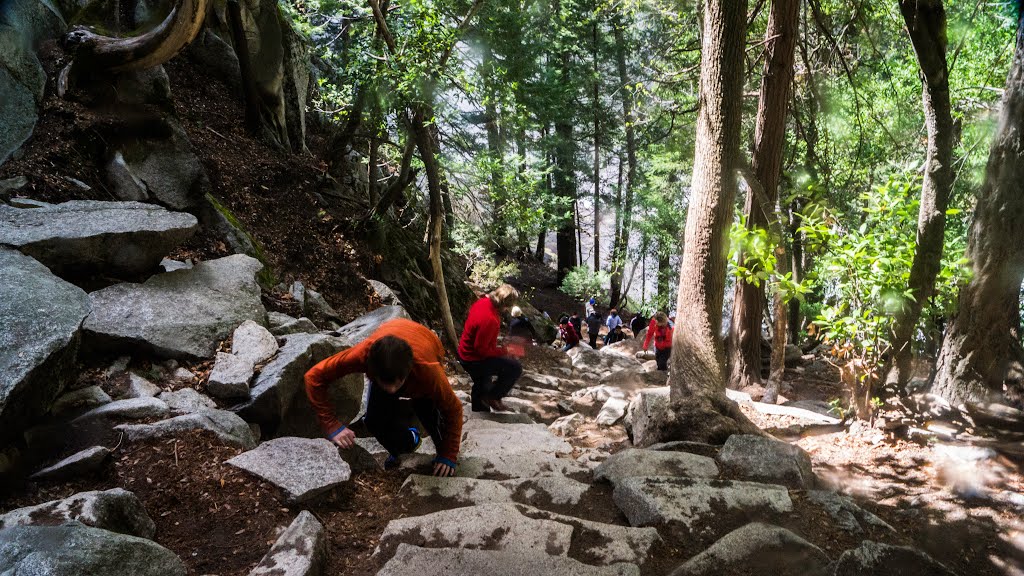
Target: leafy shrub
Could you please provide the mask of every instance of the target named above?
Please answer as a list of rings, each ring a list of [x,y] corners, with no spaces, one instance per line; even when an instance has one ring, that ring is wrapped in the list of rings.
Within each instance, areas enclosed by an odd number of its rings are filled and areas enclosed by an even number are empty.
[[[608,301],[605,295],[605,286],[610,285],[611,278],[609,273],[603,270],[595,272],[585,266],[576,266],[567,273],[559,289],[564,293],[579,299],[586,299],[593,296],[602,304]]]
[[[517,264],[511,261],[497,262],[488,258],[480,258],[473,262],[470,273],[470,280],[484,290],[489,291],[494,289],[505,282],[507,278],[519,275],[520,270]]]

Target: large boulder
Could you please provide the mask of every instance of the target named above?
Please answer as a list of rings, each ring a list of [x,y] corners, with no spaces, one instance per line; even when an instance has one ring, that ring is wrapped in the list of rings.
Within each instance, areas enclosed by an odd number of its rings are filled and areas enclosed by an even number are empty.
[[[235,414],[228,411],[212,409],[204,409],[199,411],[155,422],[151,424],[128,424],[116,426],[115,430],[124,433],[128,441],[134,441],[171,436],[194,430],[205,430],[211,432],[226,444],[249,450],[256,446],[256,439],[249,425]]]
[[[713,478],[717,477],[719,470],[713,459],[703,456],[682,452],[673,452],[638,449],[628,449],[610,456],[594,470],[594,480],[605,480],[617,485],[621,480],[631,477],[690,477]]]
[[[326,568],[328,549],[328,539],[322,524],[308,511],[302,511],[281,535],[256,567],[250,572],[248,576],[320,576]]]
[[[786,529],[762,523],[752,523],[728,533],[703,552],[689,560],[674,572],[672,576],[712,576],[723,574],[742,573],[756,566],[758,573],[779,576],[830,576],[830,560],[821,549]]]
[[[231,408],[247,421],[257,423],[269,435],[301,436],[315,438],[324,435],[305,391],[304,378],[306,372],[320,361],[346,348],[344,340],[321,334],[305,334],[299,333],[284,337],[284,344],[274,359],[264,367],[253,383],[249,399]],[[330,394],[340,420],[347,423],[358,413],[363,395],[364,383],[362,375],[353,374],[330,386]]]
[[[115,157],[108,165],[108,178],[118,197],[154,201],[176,210],[194,210],[202,205],[205,194],[210,187],[209,179],[184,130],[178,120],[168,113],[160,118],[158,127],[149,131],[146,138],[138,138],[125,141],[115,153]]]
[[[94,446],[67,457],[56,463],[34,473],[30,478],[37,481],[42,480],[63,480],[87,477],[102,468],[111,453],[107,448],[100,446]]]
[[[867,574],[883,576],[955,576],[955,573],[925,553],[910,547],[889,545],[865,540],[859,547],[844,552],[835,564],[834,576],[857,576]]]
[[[434,574],[485,574],[489,576],[520,576],[525,575],[548,576],[640,576],[639,568],[635,564],[621,563],[610,566],[598,567],[561,556],[547,554],[543,548],[532,550],[484,550],[441,548],[423,548],[403,543],[399,545],[393,558],[378,572],[376,576],[422,576]]]
[[[326,439],[312,439],[285,437],[270,440],[227,461],[231,465],[260,477],[283,490],[290,503],[297,504],[311,500],[349,480],[351,473],[349,465],[341,458],[336,447]]]
[[[51,525],[74,521],[92,527],[143,538],[153,538],[156,532],[156,525],[149,516],[140,500],[131,492],[118,488],[102,491],[82,492],[61,500],[56,500],[33,506],[16,509],[0,516],[0,530],[22,525]]]
[[[810,456],[800,447],[766,437],[750,435],[731,435],[718,455],[718,461],[725,470],[732,475],[744,479],[785,485],[791,488],[802,489],[813,488],[818,480],[812,470]]]
[[[631,433],[633,444],[639,447],[644,447],[663,441],[656,423],[663,421],[670,407],[670,392],[668,386],[664,387],[642,390],[635,396],[628,407],[625,422],[627,430]]]
[[[191,359],[212,357],[219,341],[225,338],[244,320],[265,321],[266,313],[260,298],[260,289],[255,277],[263,265],[258,260],[244,255],[234,255],[198,264],[191,269],[158,274],[141,284],[120,284],[89,294],[92,310],[84,325],[87,342],[92,348],[113,349],[134,348],[170,358]]]
[[[0,285],[0,403],[0,444],[12,439],[48,411],[70,378],[80,342],[80,327],[90,310],[89,297],[80,289],[56,277],[44,266],[35,260],[16,251],[0,247],[0,269],[4,272]]]
[[[390,320],[400,318],[411,319],[404,308],[400,306],[383,306],[346,324],[337,330],[334,335],[348,339],[353,346],[364,340],[380,327],[384,323]]]
[[[170,551],[150,540],[116,533],[75,523],[58,526],[21,526],[0,530],[0,566],[5,566],[5,574],[20,575],[91,575],[118,576],[185,576],[187,572],[180,559]]]
[[[191,214],[169,211],[159,206],[134,202],[70,201],[47,207],[28,209],[0,206],[0,243],[18,249],[42,262],[56,274],[65,278],[102,274],[114,276],[139,274],[156,269],[162,258],[196,232],[199,222]]]

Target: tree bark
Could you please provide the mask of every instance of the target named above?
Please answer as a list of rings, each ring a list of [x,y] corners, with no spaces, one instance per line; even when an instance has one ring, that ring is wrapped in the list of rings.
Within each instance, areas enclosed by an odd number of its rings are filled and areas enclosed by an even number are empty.
[[[746,30],[746,0],[706,0],[704,10],[696,149],[679,281],[678,313],[670,361],[669,383],[672,409],[656,429],[660,438],[685,438],[718,443],[735,433],[760,433],[756,428],[725,395],[724,355],[720,335],[726,265],[726,248],[737,186],[743,75],[743,55]]]
[[[954,138],[954,127],[951,111],[946,54],[946,18],[942,0],[900,0],[900,7],[921,69],[922,83],[922,100],[928,139],[924,178],[921,193],[915,252],[907,288],[913,292],[912,298],[903,303],[895,318],[892,346],[894,353],[885,381],[897,394],[902,393],[912,374],[913,349],[912,342],[924,303],[932,296],[936,277],[940,269],[944,243],[945,219],[953,182],[952,157]]]
[[[931,390],[956,405],[968,401],[986,401],[1004,396],[1004,389],[1018,393],[1024,371],[1020,338],[1020,292],[1024,269],[1024,198],[1020,188],[1024,178],[1024,148],[1021,144],[1021,134],[1024,129],[1024,12],[1018,18],[1015,52],[1002,99],[998,124],[968,237],[967,255],[974,273],[972,280],[960,291],[958,312],[949,325],[938,360],[937,373]]]
[[[592,37],[593,87],[592,91],[594,132],[593,181],[594,188],[593,195],[594,223],[593,235],[594,255],[594,273],[598,272],[600,268],[600,225],[601,221],[600,214],[600,144],[601,140],[600,123],[600,90],[598,56],[598,43],[599,39],[598,28],[598,21],[595,19],[592,25]]]
[[[612,269],[610,287],[611,306],[617,306],[622,296],[621,290],[622,278],[631,229],[633,200],[637,174],[635,121],[630,80],[626,63],[626,52],[627,48],[623,31],[624,24],[621,19],[621,15],[617,14],[613,26],[616,48],[616,62],[619,76],[625,137],[627,168],[621,223],[613,243],[612,258]]]
[[[567,207],[568,213],[562,214],[556,232],[557,278],[559,285],[570,270],[577,265],[576,214],[577,187],[575,176],[575,143],[573,139],[572,114],[568,113],[572,106],[568,90],[570,79],[570,53],[564,49],[559,55],[559,74],[560,84],[566,89],[563,93],[563,112],[554,123],[556,140],[555,153],[555,163],[553,174],[555,193]]]
[[[761,82],[752,161],[754,176],[763,188],[764,199],[756,198],[752,188],[746,199],[745,209],[746,225],[749,230],[768,228],[769,221],[776,220],[776,202],[780,178],[790,89],[793,81],[795,49],[797,35],[799,0],[773,0],[770,10],[766,38],[767,54],[764,73]],[[754,285],[738,279],[734,293],[734,305],[727,345],[730,387],[738,389],[761,384],[761,345],[765,298],[765,284]],[[741,252],[740,259],[748,269],[752,266]],[[786,241],[780,234],[772,239],[781,244]],[[781,343],[785,347],[785,334]]]

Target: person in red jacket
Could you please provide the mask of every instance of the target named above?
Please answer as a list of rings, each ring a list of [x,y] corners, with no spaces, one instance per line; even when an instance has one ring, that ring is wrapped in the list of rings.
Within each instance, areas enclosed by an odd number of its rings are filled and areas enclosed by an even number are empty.
[[[566,352],[579,344],[580,338],[571,320],[568,316],[561,316],[559,325],[560,337],[564,343],[563,352]]]
[[[653,339],[655,347],[655,359],[657,363],[657,369],[663,371],[667,371],[667,363],[671,353],[673,328],[669,324],[669,320],[667,316],[664,312],[658,312],[649,324],[647,334],[643,344],[643,351],[647,351]]]
[[[408,427],[400,408],[399,397],[411,398],[413,411],[434,442],[437,452],[432,472],[437,476],[454,475],[460,446],[463,417],[462,404],[453,392],[443,368],[444,347],[438,337],[425,326],[407,319],[395,319],[384,323],[365,340],[318,363],[304,375],[306,392],[327,438],[342,449],[354,445],[355,434],[349,427],[339,422],[329,395],[330,384],[349,374],[364,373],[372,383],[364,423],[373,436],[390,452],[392,460],[400,454],[413,452],[420,444],[419,429]]]
[[[522,366],[516,358],[510,356],[507,349],[496,344],[500,330],[500,311],[511,307],[520,294],[511,286],[506,283],[481,298],[471,306],[460,340],[457,352],[459,362],[473,379],[471,395],[473,411],[487,412],[491,410],[508,411],[508,407],[502,402],[522,373]]]

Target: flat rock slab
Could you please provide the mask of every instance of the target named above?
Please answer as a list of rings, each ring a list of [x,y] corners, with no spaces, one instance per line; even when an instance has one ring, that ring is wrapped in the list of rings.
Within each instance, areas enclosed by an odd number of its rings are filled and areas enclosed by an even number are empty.
[[[142,284],[120,284],[89,294],[93,311],[83,324],[89,345],[99,348],[135,348],[169,358],[190,359],[212,358],[218,342],[226,337],[244,320],[265,321],[266,312],[260,299],[260,289],[254,275],[263,267],[259,260],[243,255],[234,255],[201,263],[188,270],[181,270],[155,275]]]
[[[955,576],[954,572],[938,562],[924,552],[908,547],[883,544],[872,541],[863,541],[859,547],[844,552],[835,564],[834,576],[858,576],[866,574],[881,576]]]
[[[521,514],[534,519],[545,519],[573,526],[573,538],[569,554],[573,558],[589,564],[604,565],[611,565],[624,562],[638,564],[643,564],[648,560],[652,547],[662,539],[655,528],[645,528],[629,527],[585,520],[570,516],[540,510],[519,504],[517,508]]]
[[[215,362],[207,383],[207,390],[212,396],[223,399],[242,398],[247,398],[250,394],[249,382],[252,378],[255,371],[254,364],[250,361],[228,353],[217,352]]]
[[[19,526],[0,530],[0,566],[4,567],[6,574],[29,575],[93,575],[116,576],[185,576],[187,572],[183,564],[175,554],[150,540],[112,532],[80,524],[73,523],[60,526]]]
[[[616,487],[613,496],[616,504],[633,526],[656,526],[668,524],[679,524],[691,534],[726,530],[736,527],[727,525],[737,521],[744,523],[750,519],[787,513],[794,509],[786,487],[748,482],[697,479],[672,479],[635,477],[623,479]]]
[[[51,409],[53,415],[57,416],[78,410],[89,409],[103,404],[108,403],[112,400],[110,396],[98,386],[94,385],[69,392],[59,397],[54,403]]]
[[[513,478],[519,478],[578,472],[585,472],[587,468],[568,458],[558,458],[557,455],[569,455],[573,450],[569,443],[553,434],[542,424],[529,424],[507,425],[480,419],[470,419],[463,427],[465,438],[462,443],[461,454],[486,460],[488,473]]]
[[[307,317],[296,318],[284,314],[275,312],[268,312],[269,327],[272,334],[276,336],[282,336],[295,333],[319,333],[319,328]]]
[[[413,474],[408,477],[402,487],[402,491],[414,497],[433,502],[441,501],[456,506],[481,505],[491,503],[520,503],[542,508],[541,502],[545,502],[558,506],[573,506],[579,504],[590,489],[590,485],[561,476],[550,476],[526,479],[490,480],[467,478],[440,478],[432,476]]]
[[[382,324],[390,320],[399,318],[412,319],[402,306],[384,306],[358,318],[338,329],[333,335],[349,340],[353,346],[366,339]]]
[[[451,549],[430,549],[401,544],[392,559],[378,572],[377,576],[464,576],[475,575],[502,576],[639,576],[639,569],[636,565],[625,564],[603,567],[588,565],[566,557],[546,555],[542,550],[530,551],[510,551]]]
[[[170,410],[166,403],[156,398],[145,396],[141,397],[114,401],[95,408],[77,417],[73,422],[84,422],[101,418],[114,419],[137,419],[160,418],[166,417]]]
[[[788,530],[779,527],[761,523],[752,523],[728,533],[703,552],[690,559],[674,572],[672,576],[716,576],[722,574],[740,573],[755,567],[758,573],[780,576],[830,576],[830,560],[821,549]]]
[[[256,447],[257,440],[248,424],[233,412],[213,409],[205,409],[183,415],[149,424],[128,424],[116,426],[115,430],[124,433],[128,441],[139,441],[151,438],[159,438],[172,436],[194,430],[206,430],[211,432],[226,444],[249,450]]]
[[[250,362],[254,365],[262,364],[271,358],[277,353],[279,346],[275,337],[267,328],[251,320],[246,320],[234,330],[232,340],[232,354]]]
[[[42,262],[56,274],[64,278],[101,273],[111,275],[133,275],[153,270],[167,254],[194,234],[198,228],[198,220],[192,214],[170,211],[157,205],[134,202],[115,202],[79,200],[34,209],[21,209],[0,205],[0,244],[14,247]]]
[[[328,550],[327,536],[321,523],[309,511],[302,511],[282,534],[257,566],[250,572],[248,576],[320,576],[326,567]]]
[[[11,249],[0,247],[0,269],[4,273],[0,284],[0,401],[0,444],[4,444],[34,423],[47,412],[70,378],[75,362],[80,340],[79,328],[90,309],[88,296],[79,288],[55,276],[44,266],[32,258]]]
[[[826,490],[808,490],[805,495],[808,501],[822,508],[833,521],[837,527],[852,533],[862,533],[866,527],[873,527],[895,532],[893,527],[880,518],[857,505],[851,498]]]
[[[100,446],[95,446],[79,452],[64,459],[31,475],[31,480],[58,480],[85,477],[99,470],[105,463],[111,454],[107,448]]]
[[[606,480],[616,485],[627,477],[687,477],[714,478],[718,476],[719,470],[714,460],[710,458],[684,452],[669,452],[638,449],[628,449],[612,455],[594,469],[594,480]]]
[[[75,494],[62,500],[56,500],[33,506],[16,509],[0,516],[0,530],[22,525],[56,525],[72,521],[93,527],[143,538],[153,538],[156,532],[156,525],[148,515],[141,501],[131,492],[118,488],[112,490],[83,492]]]
[[[729,437],[718,456],[718,462],[726,472],[734,476],[744,479],[783,485],[793,488],[813,488],[818,481],[812,470],[810,456],[798,446],[761,436],[735,434]]]
[[[216,403],[208,397],[191,388],[183,388],[175,391],[162,392],[156,397],[160,400],[166,403],[171,410],[176,413],[192,413],[204,410],[216,408]]]
[[[256,475],[281,488],[292,504],[308,501],[348,481],[351,475],[350,467],[340,456],[336,447],[326,439],[312,439],[284,437],[267,441],[256,448],[231,459],[227,463]]]

